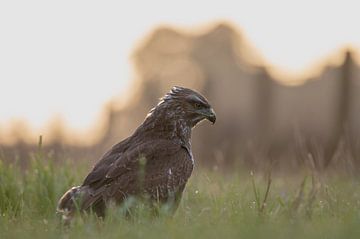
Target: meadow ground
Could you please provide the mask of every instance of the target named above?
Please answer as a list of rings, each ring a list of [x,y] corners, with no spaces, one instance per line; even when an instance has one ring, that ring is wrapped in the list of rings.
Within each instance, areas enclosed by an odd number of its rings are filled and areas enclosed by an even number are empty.
[[[224,174],[197,169],[189,183],[175,217],[169,217],[165,213],[154,219],[140,203],[131,220],[124,218],[124,208],[111,208],[105,220],[101,222],[91,215],[76,218],[70,228],[61,227],[59,216],[55,214],[55,208],[59,197],[71,186],[80,184],[90,166],[69,163],[55,164],[41,154],[34,154],[26,171],[15,164],[0,163],[0,238],[156,238],[345,238],[360,238],[360,180],[353,177],[317,176],[305,172],[295,176],[273,176],[270,184],[267,176],[256,172],[252,175],[248,172]]]

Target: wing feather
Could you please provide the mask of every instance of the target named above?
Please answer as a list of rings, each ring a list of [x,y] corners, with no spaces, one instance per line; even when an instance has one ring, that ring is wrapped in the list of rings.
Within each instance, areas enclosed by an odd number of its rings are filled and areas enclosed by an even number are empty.
[[[141,175],[142,171],[141,167],[144,166],[142,186],[147,189],[148,193],[155,193],[154,190],[166,190],[167,187],[175,187],[179,184],[185,184],[192,171],[192,166],[191,159],[187,151],[181,145],[168,140],[162,140],[156,139],[140,144],[133,148],[129,148],[124,152],[108,153],[106,159],[102,158],[102,163],[98,163],[84,181],[84,185],[88,185],[95,190],[102,192],[105,198],[113,197],[122,198],[129,194],[135,194],[139,192],[140,188]]]

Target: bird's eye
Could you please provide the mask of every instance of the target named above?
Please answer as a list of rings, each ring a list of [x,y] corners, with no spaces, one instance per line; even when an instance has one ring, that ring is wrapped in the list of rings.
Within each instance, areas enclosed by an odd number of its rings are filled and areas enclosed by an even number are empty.
[[[196,109],[200,109],[201,108],[201,104],[197,103],[195,103],[194,106]]]

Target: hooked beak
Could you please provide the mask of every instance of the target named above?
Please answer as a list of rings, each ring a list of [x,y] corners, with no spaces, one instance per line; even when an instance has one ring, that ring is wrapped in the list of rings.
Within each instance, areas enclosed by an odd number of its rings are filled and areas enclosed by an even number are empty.
[[[210,108],[205,112],[204,113],[204,114],[207,120],[208,120],[213,124],[215,124],[216,120],[216,116],[215,111],[211,108]]]

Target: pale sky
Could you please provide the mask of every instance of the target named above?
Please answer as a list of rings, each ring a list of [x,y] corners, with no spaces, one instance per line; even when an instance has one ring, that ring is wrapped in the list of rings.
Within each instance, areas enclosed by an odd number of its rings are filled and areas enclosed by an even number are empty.
[[[0,0],[0,126],[4,126],[13,119],[26,118],[34,129],[43,127],[56,115],[60,115],[70,127],[83,130],[95,124],[104,104],[110,100],[129,90],[129,82],[135,77],[130,59],[131,54],[139,42],[159,25],[170,25],[182,28],[201,27],[220,20],[229,21],[243,30],[246,37],[251,43],[271,65],[290,71],[298,71],[306,69],[314,63],[345,45],[360,47],[360,15],[357,1],[336,0],[268,1],[253,0],[249,1],[195,1],[191,0],[171,1],[152,0],[148,1],[121,1],[63,0],[59,1],[43,0]]]

